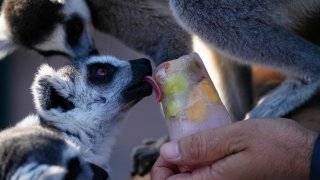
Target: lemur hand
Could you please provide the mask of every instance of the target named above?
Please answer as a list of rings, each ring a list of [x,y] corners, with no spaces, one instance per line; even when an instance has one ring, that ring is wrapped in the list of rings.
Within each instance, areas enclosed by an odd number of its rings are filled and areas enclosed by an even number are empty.
[[[131,175],[132,177],[137,175],[140,176],[144,176],[150,172],[154,164],[158,158],[160,153],[160,148],[164,143],[169,141],[169,138],[170,137],[166,136],[161,138],[152,140],[144,140],[143,145],[135,147],[133,150],[133,170],[131,171]]]
[[[284,119],[262,119],[260,120],[250,120],[239,122],[226,126],[220,128],[207,130],[182,139],[176,143],[172,142],[166,144],[161,147],[160,156],[152,170],[152,179],[157,180],[162,180],[167,179],[174,180],[183,179],[187,180],[204,179],[213,179],[218,180],[225,179],[229,180],[254,179],[307,179],[309,178],[310,160],[314,143],[317,136],[316,133],[301,127],[293,121]]]

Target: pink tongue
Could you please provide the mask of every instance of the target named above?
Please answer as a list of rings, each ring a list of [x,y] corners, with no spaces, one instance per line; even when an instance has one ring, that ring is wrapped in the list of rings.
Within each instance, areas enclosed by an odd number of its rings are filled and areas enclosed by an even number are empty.
[[[155,92],[156,96],[158,102],[160,102],[162,97],[161,95],[161,91],[160,88],[154,78],[150,76],[145,76],[144,79],[144,81],[146,81],[151,84],[152,87]]]

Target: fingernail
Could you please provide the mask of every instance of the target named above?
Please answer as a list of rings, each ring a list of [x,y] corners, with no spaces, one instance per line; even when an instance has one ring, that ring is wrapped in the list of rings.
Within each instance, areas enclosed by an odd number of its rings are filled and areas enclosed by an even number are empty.
[[[170,143],[167,143],[163,145],[162,144],[161,151],[161,155],[165,158],[171,160],[178,160],[180,158],[179,147],[177,143],[173,142],[168,142]]]

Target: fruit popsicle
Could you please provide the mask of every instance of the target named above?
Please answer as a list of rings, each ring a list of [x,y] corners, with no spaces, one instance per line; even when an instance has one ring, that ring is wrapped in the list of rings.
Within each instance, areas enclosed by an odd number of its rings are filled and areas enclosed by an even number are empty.
[[[171,140],[176,140],[204,129],[214,128],[231,123],[231,120],[226,109],[222,103],[216,90],[211,80],[201,59],[197,53],[192,53],[192,54],[180,57],[179,59],[165,62],[157,67],[155,73],[155,77],[156,85],[153,81],[153,86],[159,86],[160,90],[156,91],[157,99],[161,100],[161,104],[167,123],[169,133]]]

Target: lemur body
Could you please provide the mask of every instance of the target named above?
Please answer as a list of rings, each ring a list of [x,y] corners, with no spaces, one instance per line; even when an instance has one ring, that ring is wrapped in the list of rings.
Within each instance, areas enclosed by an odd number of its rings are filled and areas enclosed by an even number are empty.
[[[79,155],[86,161],[108,171],[108,162],[114,141],[118,123],[123,119],[126,112],[136,103],[146,96],[152,94],[152,87],[148,83],[143,81],[144,77],[152,73],[150,61],[143,59],[131,61],[120,61],[113,57],[103,56],[97,56],[78,62],[73,65],[65,66],[57,71],[47,65],[42,66],[39,71],[32,86],[32,90],[38,115],[28,117],[17,125],[18,128],[26,128],[41,127],[45,131],[49,131],[76,145],[79,149]],[[1,162],[0,168],[6,165],[5,161],[0,160]],[[23,145],[20,149],[22,154],[24,152]],[[6,133],[9,137],[11,133]]]
[[[198,1],[188,0],[170,0],[170,4],[175,16],[183,27],[191,32],[196,34],[211,45],[218,51],[226,56],[238,62],[246,64],[256,64],[268,67],[285,73],[289,78],[276,89],[261,99],[257,106],[248,114],[248,117],[276,117],[285,115],[301,105],[306,101],[319,89],[320,83],[320,49],[317,45],[313,44],[298,36],[296,32],[303,29],[306,22],[320,13],[320,1],[316,0],[309,0],[305,1],[295,0],[291,1],[283,0],[255,1],[237,0],[231,0],[227,1],[219,0],[202,0]]]
[[[191,38],[177,23],[173,17],[167,0],[107,0],[87,0],[88,3],[91,10],[92,20],[93,25],[102,32],[112,35],[121,40],[131,47],[151,57],[157,65],[165,61],[175,59],[183,55],[190,53],[191,49]]]

